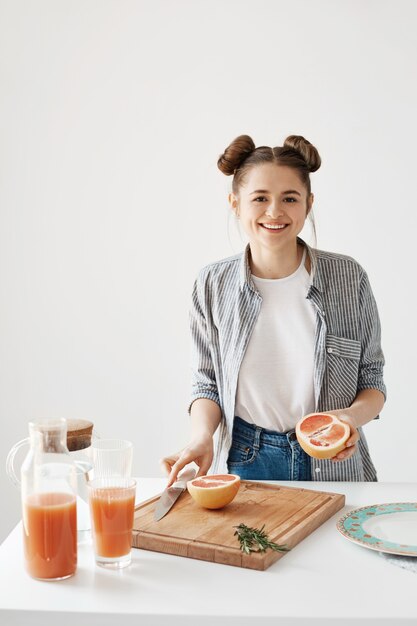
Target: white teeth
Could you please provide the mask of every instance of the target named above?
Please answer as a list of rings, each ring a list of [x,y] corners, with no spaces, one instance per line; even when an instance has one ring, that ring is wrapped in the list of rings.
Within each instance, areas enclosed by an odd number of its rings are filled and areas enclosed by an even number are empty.
[[[266,224],[262,224],[265,228],[270,229],[276,230],[284,228],[286,226],[285,224],[281,225],[274,225]]]

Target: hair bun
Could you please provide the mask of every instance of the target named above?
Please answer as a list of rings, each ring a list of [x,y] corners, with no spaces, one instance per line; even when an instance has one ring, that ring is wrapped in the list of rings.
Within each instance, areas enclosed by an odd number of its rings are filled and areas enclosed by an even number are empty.
[[[321,158],[316,148],[307,140],[303,136],[291,135],[284,140],[284,147],[299,153],[305,161],[310,172],[315,172],[321,167]]]
[[[218,160],[217,165],[221,172],[228,176],[234,174],[235,171],[247,156],[255,150],[255,145],[251,137],[247,135],[241,135],[236,138],[226,149],[222,155],[221,154]]]

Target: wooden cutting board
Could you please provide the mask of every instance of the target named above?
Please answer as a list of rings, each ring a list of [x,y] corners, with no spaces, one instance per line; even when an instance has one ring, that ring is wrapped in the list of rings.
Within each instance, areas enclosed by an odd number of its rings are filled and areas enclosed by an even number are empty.
[[[259,482],[241,481],[240,489],[234,500],[223,509],[215,510],[203,509],[197,505],[186,489],[166,516],[158,522],[154,520],[154,508],[160,496],[156,496],[136,506],[133,533],[132,545],[138,548],[259,570],[264,570],[287,553],[268,550],[264,553],[252,553],[248,556],[242,552],[233,527],[243,523],[251,527],[260,528],[265,524],[264,530],[272,541],[293,548],[345,505],[345,495]]]

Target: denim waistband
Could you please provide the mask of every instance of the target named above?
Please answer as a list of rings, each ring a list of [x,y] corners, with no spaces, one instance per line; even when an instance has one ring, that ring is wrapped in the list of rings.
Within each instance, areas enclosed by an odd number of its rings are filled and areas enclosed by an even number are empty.
[[[265,443],[269,443],[272,445],[290,445],[297,441],[295,429],[291,429],[283,433],[277,431],[269,430],[259,426],[247,422],[238,416],[234,416],[233,437],[236,434],[241,437],[245,438],[249,441],[262,441]]]

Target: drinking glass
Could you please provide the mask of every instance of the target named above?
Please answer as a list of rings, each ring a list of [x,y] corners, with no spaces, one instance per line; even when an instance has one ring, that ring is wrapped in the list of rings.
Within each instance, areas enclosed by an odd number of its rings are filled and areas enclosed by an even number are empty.
[[[92,442],[93,478],[120,477],[131,477],[133,451],[133,445],[131,441],[120,439],[97,439]]]
[[[93,545],[96,563],[100,566],[112,569],[120,569],[130,565],[131,561],[132,527],[133,529],[136,482],[133,478],[114,476],[116,477],[96,478],[88,483],[90,509],[92,524]]]

